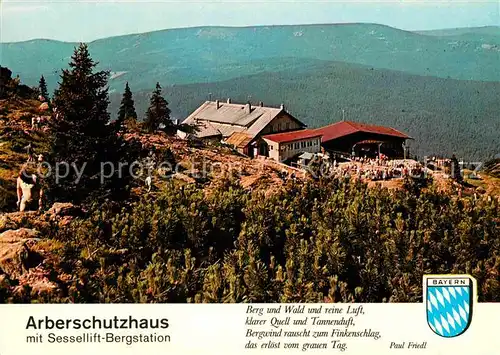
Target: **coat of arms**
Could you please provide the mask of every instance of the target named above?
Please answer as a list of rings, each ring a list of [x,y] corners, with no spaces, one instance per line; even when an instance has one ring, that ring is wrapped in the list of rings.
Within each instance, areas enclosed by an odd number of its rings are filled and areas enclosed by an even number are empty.
[[[467,275],[430,275],[424,277],[424,296],[427,312],[427,323],[434,333],[443,337],[449,338],[458,336],[464,333],[468,328],[471,323],[475,296],[475,283],[473,278]]]

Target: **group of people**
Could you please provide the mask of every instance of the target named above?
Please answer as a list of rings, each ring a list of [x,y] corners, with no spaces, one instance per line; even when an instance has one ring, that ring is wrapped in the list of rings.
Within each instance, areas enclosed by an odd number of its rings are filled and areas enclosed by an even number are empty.
[[[31,117],[31,130],[43,130],[46,125],[50,119],[52,114],[57,117],[58,113],[56,108],[50,106],[48,100],[41,95],[37,98],[41,103],[37,110],[42,114]]]
[[[31,129],[34,130],[42,130],[48,120],[48,116],[33,116],[31,120]]]
[[[29,143],[24,149],[26,150],[27,156],[27,163],[38,161],[39,163],[43,162],[44,158],[43,154],[35,154],[34,150],[31,143]],[[36,156],[36,160],[35,158]]]
[[[365,157],[367,156],[361,157],[357,157],[355,156],[351,158],[351,161],[356,162],[358,162],[362,164],[374,165],[379,166],[387,166],[390,161],[386,155],[381,154],[380,157],[373,158]]]
[[[378,158],[357,157],[349,162],[339,163],[335,160],[331,166],[332,171],[336,177],[356,177],[365,180],[374,181],[387,180],[395,178],[403,178],[408,176],[419,177],[423,176],[424,170],[421,164],[417,162],[404,160],[388,160],[386,157]]]
[[[44,191],[40,177],[41,175],[39,169],[44,160],[43,154],[36,154],[31,142],[23,148],[25,149],[27,156],[27,160],[20,170],[16,180],[17,206],[20,212],[30,209],[37,201],[37,209],[41,210],[43,207]],[[31,130],[41,130],[51,117],[38,115],[37,116],[33,116],[31,120]],[[49,110],[48,104],[44,97],[39,96],[39,100],[43,103],[39,106],[39,111],[45,111]],[[36,172],[29,168],[34,164],[38,164],[38,168]],[[54,114],[57,112],[53,109]]]

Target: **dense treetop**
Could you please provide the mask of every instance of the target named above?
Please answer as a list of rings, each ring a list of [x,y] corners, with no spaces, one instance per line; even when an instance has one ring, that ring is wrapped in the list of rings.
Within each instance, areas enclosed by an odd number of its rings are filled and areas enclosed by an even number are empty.
[[[175,184],[167,184],[157,197],[146,197],[127,207],[110,204],[96,206],[89,218],[75,221],[67,228],[47,231],[47,236],[65,244],[55,269],[68,268],[77,275],[61,294],[42,299],[58,302],[351,302],[420,302],[422,298],[422,274],[469,273],[478,279],[480,301],[500,301],[500,238],[500,206],[498,200],[459,198],[430,189],[422,190],[418,197],[412,192],[370,188],[359,182],[338,179],[304,183],[290,182],[276,194],[266,196],[259,192],[249,193],[230,178],[220,180],[220,187],[207,196],[202,189],[192,185],[181,189]],[[28,291],[21,300],[33,300]]]
[[[118,126],[110,124],[110,115],[107,109],[109,104],[107,82],[109,73],[105,71],[95,71],[96,64],[90,56],[87,45],[82,44],[76,48],[69,64],[70,69],[63,69],[61,77],[61,82],[54,95],[53,102],[56,112],[52,121],[51,161],[54,167],[58,164],[67,164],[68,174],[61,181],[57,181],[57,174],[52,174],[48,183],[50,188],[49,195],[55,200],[81,201],[90,197],[103,196],[118,191],[127,184],[127,179],[118,177],[116,172],[104,181],[101,181],[102,164],[108,164],[116,166],[126,158],[122,139],[118,134]],[[77,171],[84,171],[79,178]]]
[[[134,102],[132,94],[128,82],[127,82],[125,87],[120,106],[118,113],[118,117],[117,119],[119,124],[122,124],[125,120],[130,118],[133,119],[137,119],[137,114],[135,110]]]

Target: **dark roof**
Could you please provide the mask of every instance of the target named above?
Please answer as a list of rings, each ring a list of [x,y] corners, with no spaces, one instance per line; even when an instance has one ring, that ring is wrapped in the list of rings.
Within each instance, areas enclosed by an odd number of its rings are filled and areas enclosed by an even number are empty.
[[[288,132],[267,135],[261,137],[275,142],[281,143],[294,141],[323,136],[322,133],[319,133],[315,130],[307,129],[303,129],[305,130],[300,130]]]
[[[372,133],[382,135],[397,137],[402,138],[409,139],[412,138],[403,133],[393,128],[349,121],[342,121],[323,127],[316,129],[315,131],[323,135],[323,142],[328,141],[352,134],[358,132]]]

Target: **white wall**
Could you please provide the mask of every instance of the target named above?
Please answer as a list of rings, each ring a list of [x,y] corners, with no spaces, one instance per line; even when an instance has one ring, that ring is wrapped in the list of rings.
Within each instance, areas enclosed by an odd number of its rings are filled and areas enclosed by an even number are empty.
[[[278,161],[284,160],[292,157],[300,153],[307,152],[313,153],[317,153],[321,151],[321,139],[318,137],[313,138],[305,139],[288,143],[283,143],[279,144],[270,140],[264,139],[269,147],[269,157]]]

